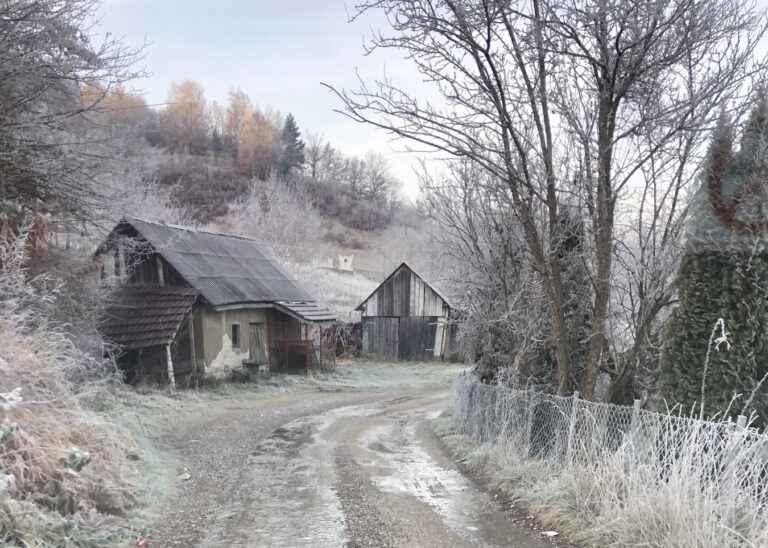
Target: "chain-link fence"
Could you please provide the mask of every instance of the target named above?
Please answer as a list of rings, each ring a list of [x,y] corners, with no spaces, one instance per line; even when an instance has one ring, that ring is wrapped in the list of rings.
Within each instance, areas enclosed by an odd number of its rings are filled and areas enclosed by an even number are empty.
[[[581,477],[588,476],[611,483],[604,488],[618,490],[627,503],[640,491],[653,494],[644,500],[659,500],[658,492],[680,491],[682,504],[709,504],[732,530],[768,531],[768,436],[746,426],[746,418],[740,417],[738,423],[704,421],[678,415],[656,413],[640,409],[639,402],[629,407],[580,400],[577,395],[564,397],[479,383],[471,374],[463,374],[455,383],[454,414],[458,430],[478,442],[491,445],[497,450],[520,459],[530,459],[543,462],[552,473],[562,472]]]

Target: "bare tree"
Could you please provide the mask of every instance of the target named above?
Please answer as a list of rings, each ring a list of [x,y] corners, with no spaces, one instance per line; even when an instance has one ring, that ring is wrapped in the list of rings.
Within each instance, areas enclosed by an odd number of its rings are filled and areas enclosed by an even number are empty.
[[[364,188],[370,198],[375,201],[380,202],[388,195],[392,184],[392,178],[390,174],[388,161],[382,154],[371,151],[366,154],[364,161],[365,166],[364,177]]]
[[[542,286],[556,359],[558,393],[568,393],[575,381],[586,398],[594,398],[599,372],[606,371],[616,385],[625,367],[630,375],[635,365],[622,349],[623,365],[608,366],[609,327],[615,283],[615,250],[618,243],[616,212],[623,206],[643,217],[642,248],[652,240],[660,245],[679,223],[680,199],[702,156],[702,142],[722,109],[735,109],[766,73],[766,61],[752,54],[767,29],[765,17],[749,0],[675,0],[614,2],[607,0],[533,0],[529,3],[506,0],[370,0],[357,5],[358,13],[379,8],[387,14],[393,32],[374,36],[370,47],[402,49],[428,82],[432,82],[445,101],[444,106],[421,100],[387,79],[361,85],[356,91],[334,89],[345,105],[344,112],[355,120],[381,127],[396,135],[474,162],[493,177],[478,180],[475,188],[499,201],[492,205],[515,216]],[[581,207],[588,221],[583,252],[593,290],[587,357],[583,375],[573,378],[565,311],[567,298],[558,251],[562,243],[558,225],[565,198]],[[647,287],[639,325],[630,339],[642,340],[643,329],[669,300],[667,288]],[[654,199],[657,222],[649,234],[646,205]],[[630,195],[637,187],[651,189],[639,206]]]
[[[306,156],[305,169],[306,175],[313,180],[318,180],[320,174],[320,170],[325,142],[321,135],[313,133],[307,133],[305,138],[306,142],[305,152]]]
[[[0,4],[0,212],[8,216],[17,229],[28,210],[41,210],[83,219],[92,219],[104,206],[104,196],[109,184],[100,175],[109,171],[112,159],[107,140],[90,116],[107,108],[101,101],[118,86],[141,73],[133,68],[142,48],[128,48],[109,36],[101,45],[94,44],[88,36],[94,12],[99,4],[98,0],[8,0]]]
[[[310,246],[318,242],[322,229],[321,220],[307,193],[298,180],[288,186],[284,180],[273,176],[266,180],[254,180],[247,195],[231,206],[230,210],[224,221],[227,230],[276,244]]]

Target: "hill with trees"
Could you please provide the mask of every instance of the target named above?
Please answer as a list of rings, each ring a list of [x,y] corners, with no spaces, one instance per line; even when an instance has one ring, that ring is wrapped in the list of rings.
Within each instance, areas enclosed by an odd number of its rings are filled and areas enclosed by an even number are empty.
[[[388,162],[382,154],[372,151],[361,158],[343,153],[319,135],[302,131],[296,118],[290,113],[284,116],[270,107],[260,108],[243,90],[232,88],[225,104],[207,100],[202,86],[191,79],[171,84],[166,104],[158,108],[149,108],[141,97],[118,88],[103,92],[101,121],[113,131],[112,137],[119,139],[122,152],[141,166],[135,176],[148,183],[155,183],[166,193],[172,206],[186,209],[193,221],[204,224],[223,219],[231,205],[249,194],[251,187],[273,176],[305,194],[323,216],[355,229],[368,231],[387,227],[400,203],[398,180],[391,174]]]

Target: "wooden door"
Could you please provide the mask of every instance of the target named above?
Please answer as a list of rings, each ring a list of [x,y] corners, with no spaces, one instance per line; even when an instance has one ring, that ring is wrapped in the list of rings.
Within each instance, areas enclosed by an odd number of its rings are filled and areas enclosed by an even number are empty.
[[[264,322],[249,323],[249,360],[251,363],[262,364],[267,364],[267,355],[265,331]]]
[[[423,316],[421,317],[406,317],[400,318],[399,331],[399,339],[398,358],[401,360],[407,360],[426,361],[434,359],[434,350],[438,317]]]
[[[398,356],[399,340],[399,319],[395,317],[369,317],[364,319],[363,347],[364,353],[375,356],[380,359],[389,360],[396,360]]]

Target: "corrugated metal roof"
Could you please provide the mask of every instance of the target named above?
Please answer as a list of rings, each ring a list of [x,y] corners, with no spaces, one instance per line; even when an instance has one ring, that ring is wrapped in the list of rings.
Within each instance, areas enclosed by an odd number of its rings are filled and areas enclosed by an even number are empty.
[[[254,302],[300,302],[309,303],[315,301],[308,293],[266,254],[254,240],[239,236],[209,232],[181,226],[155,223],[135,218],[128,218],[123,221],[134,227],[145,240],[173,266],[175,270],[213,306]]]
[[[332,322],[337,320],[336,316],[331,312],[318,306],[315,302],[284,302],[280,301],[275,304],[282,308],[284,312],[292,314],[305,321],[312,323]]]
[[[192,288],[149,284],[138,286],[123,286],[118,290],[107,311],[102,328],[102,332],[106,338],[127,349],[134,349],[167,344],[174,338],[180,325],[191,309],[198,295],[198,291]]]

